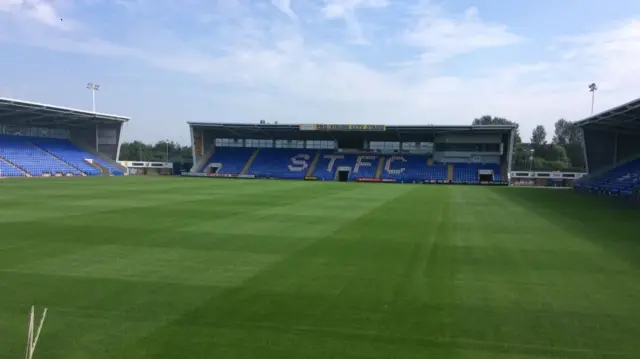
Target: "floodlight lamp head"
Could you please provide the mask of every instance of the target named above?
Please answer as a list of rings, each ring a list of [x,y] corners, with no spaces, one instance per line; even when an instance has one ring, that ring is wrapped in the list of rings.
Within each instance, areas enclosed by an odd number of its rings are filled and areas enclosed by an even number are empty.
[[[94,85],[93,83],[88,83],[87,85],[87,89],[93,89]]]
[[[97,90],[95,91],[99,90],[100,85],[96,84],[94,84],[94,90]]]

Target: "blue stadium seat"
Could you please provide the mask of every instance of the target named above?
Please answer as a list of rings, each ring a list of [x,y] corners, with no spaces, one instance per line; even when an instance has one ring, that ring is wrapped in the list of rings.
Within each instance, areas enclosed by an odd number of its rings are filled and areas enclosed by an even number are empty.
[[[83,151],[67,140],[63,140],[46,138],[30,138],[28,141],[42,148],[78,169],[89,176],[101,175],[101,171],[100,171],[86,161],[87,159],[98,160],[95,156]],[[117,174],[118,170],[111,168],[103,163],[100,163],[104,166],[109,169],[112,174]]]
[[[500,166],[497,164],[464,163],[463,163],[453,163],[454,169],[454,182],[471,182],[476,183],[480,181],[478,171],[481,170],[492,170],[494,175],[493,176],[493,181],[501,181],[502,179],[500,172]]]
[[[327,153],[322,153],[316,165],[313,175],[314,176],[320,179],[327,180],[334,180],[336,175],[336,171],[338,167],[349,167],[353,169],[358,156],[354,155],[326,152]]]
[[[10,164],[1,159],[0,160],[0,177],[23,177],[25,176],[24,172],[20,171]]]
[[[442,181],[447,180],[447,165],[437,165],[427,166],[427,157],[416,155],[399,155],[386,157],[385,163],[381,178],[386,179],[394,179],[401,182]]]
[[[375,178],[380,160],[384,160],[381,178],[404,182],[445,181],[448,179],[448,166],[444,164],[427,165],[427,157],[418,155],[381,156],[376,154],[364,154],[342,153],[325,150],[300,149],[261,148],[245,174],[263,177],[290,179],[304,179],[315,156],[319,152],[319,158],[312,175],[320,180],[334,180],[339,167],[350,167],[349,180],[355,180],[359,178]],[[219,147],[203,167],[203,173],[212,162],[222,164],[217,174],[239,174],[256,149],[252,148],[239,148]],[[455,181],[464,182],[479,182],[478,169],[484,169],[494,170],[494,181],[501,181],[500,166],[496,164],[467,164],[461,163],[454,166]]]
[[[352,170],[349,176],[349,180],[354,180],[358,178],[375,178],[376,176],[378,165],[381,157],[374,155],[358,155],[354,156]],[[358,164],[358,158],[360,158],[360,164]]]
[[[54,175],[58,174],[63,175],[71,174],[80,176],[81,172],[43,150],[27,142],[27,138],[19,136],[0,136],[0,156],[23,169],[33,176],[40,176],[45,174]]]
[[[219,163],[222,165],[217,174],[239,174],[256,149],[254,148],[240,148],[218,147],[214,152],[214,153],[203,167],[202,172],[205,172],[211,163]]]
[[[254,175],[260,177],[280,178],[285,179],[303,179],[318,150],[300,149],[285,149],[263,148],[259,152],[246,174]]]
[[[580,183],[579,186],[591,190],[602,191],[609,194],[625,196],[631,196],[634,190],[640,188],[640,159],[637,159],[618,166],[610,170],[597,178],[590,181]]]

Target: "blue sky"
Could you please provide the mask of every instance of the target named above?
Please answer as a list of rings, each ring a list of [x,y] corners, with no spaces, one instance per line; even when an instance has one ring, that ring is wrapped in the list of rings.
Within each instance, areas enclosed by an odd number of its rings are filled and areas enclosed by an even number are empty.
[[[543,124],[551,134],[556,118],[576,120],[589,116],[591,99],[586,85],[597,82],[596,111],[640,97],[640,1],[550,0],[457,0],[435,1],[409,0],[0,0],[0,96],[87,109],[91,108],[91,93],[84,87],[88,81],[102,85],[97,97],[97,111],[133,117],[126,129],[125,139],[188,141],[187,121],[257,122],[262,119],[284,123],[468,124],[476,117],[486,114],[508,118],[519,123],[523,137],[528,138],[534,125]]]

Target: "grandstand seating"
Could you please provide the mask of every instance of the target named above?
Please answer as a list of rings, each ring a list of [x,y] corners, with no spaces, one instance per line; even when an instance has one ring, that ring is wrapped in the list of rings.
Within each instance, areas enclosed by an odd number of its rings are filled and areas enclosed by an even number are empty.
[[[121,171],[113,167],[101,159],[80,149],[68,140],[45,138],[29,138],[28,141],[45,150],[81,171],[88,176],[100,175],[101,171],[87,162],[86,160],[90,159],[98,163],[109,170],[112,175],[122,175]]]
[[[375,178],[377,170],[378,162],[380,160],[380,156],[364,155],[365,157],[361,159],[361,164],[357,167],[357,160],[359,156],[354,156],[352,170],[349,175],[349,180],[354,180],[358,178]]]
[[[203,167],[202,172],[205,172],[211,163],[219,163],[222,165],[217,174],[239,174],[255,150],[255,148],[240,148],[218,147]]]
[[[245,174],[261,177],[292,179],[303,179],[318,151],[319,159],[313,171],[312,176],[322,180],[334,180],[339,167],[350,167],[349,180],[355,180],[359,178],[375,178],[378,166],[380,160],[384,161],[380,178],[394,180],[402,182],[443,181],[448,179],[448,164],[433,163],[429,166],[427,156],[413,155],[381,156],[372,154],[338,153],[326,150],[261,148]],[[219,147],[214,153],[203,168],[203,173],[211,163],[221,163],[218,174],[239,174],[256,149],[252,148],[239,148]],[[501,181],[500,166],[496,164],[483,164],[455,163],[454,168],[454,182],[479,182],[478,170],[483,169],[493,170],[494,175],[493,181]],[[361,165],[357,166],[359,156]]]
[[[327,180],[331,180],[335,179],[336,173],[337,168],[343,166],[347,167],[354,168],[357,159],[357,155],[341,154],[333,154],[328,152],[326,153],[322,153],[319,159],[313,174],[313,176],[319,179]],[[333,165],[331,166],[332,156],[339,156],[334,158]],[[374,170],[373,168],[374,174],[375,177],[375,167]]]
[[[492,170],[494,174],[492,179],[495,181],[501,181],[500,165],[496,164],[488,164],[466,163],[454,163],[454,182],[479,182],[479,178],[478,171],[482,169],[488,170]]]
[[[447,167],[442,165],[427,165],[427,158],[423,156],[413,155],[406,155],[400,156],[389,157],[393,159],[389,164],[389,158],[388,158],[382,173],[381,179],[394,179],[401,182],[419,182],[427,180],[443,181],[447,179]],[[400,172],[400,171],[398,171],[404,167],[404,171]],[[399,157],[403,158],[404,160],[399,159]]]
[[[0,177],[21,177],[25,176],[24,172],[21,171],[10,164],[1,159],[0,160]]]
[[[18,136],[0,136],[0,156],[23,169],[30,174],[36,176],[40,176],[45,174],[54,175],[58,174],[63,175],[69,174],[80,175],[81,172],[43,150],[27,142],[27,138]]]
[[[318,150],[298,149],[284,149],[262,148],[259,152],[246,174],[253,175],[260,177],[269,177],[287,179],[304,179],[309,166],[315,155]]]
[[[625,196],[631,196],[634,190],[640,188],[640,159],[636,159],[622,164],[593,179],[580,183],[575,186],[578,188],[585,188],[589,190],[603,191],[609,194],[617,194]]]
[[[63,175],[71,174],[76,175],[100,175],[102,172],[85,160],[92,160],[104,167],[114,175],[123,175],[123,172],[97,156],[82,150],[66,139],[59,139],[19,136],[0,136],[0,156],[23,169],[33,176],[40,176],[45,174],[54,175],[58,174]],[[8,164],[10,168],[3,165],[1,169],[3,173],[12,173],[16,176],[25,174]],[[19,174],[15,174],[17,170]]]

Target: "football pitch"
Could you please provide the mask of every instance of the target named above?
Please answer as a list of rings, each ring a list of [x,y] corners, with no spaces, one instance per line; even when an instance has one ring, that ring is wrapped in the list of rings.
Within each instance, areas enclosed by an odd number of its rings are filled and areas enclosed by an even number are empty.
[[[640,358],[640,212],[600,198],[580,196],[561,190],[459,186],[335,183],[321,182],[129,177],[125,178],[97,178],[0,180],[0,359],[24,358],[29,306],[50,309],[33,358],[62,359],[216,358],[220,359],[413,358],[533,359],[562,358]]]

